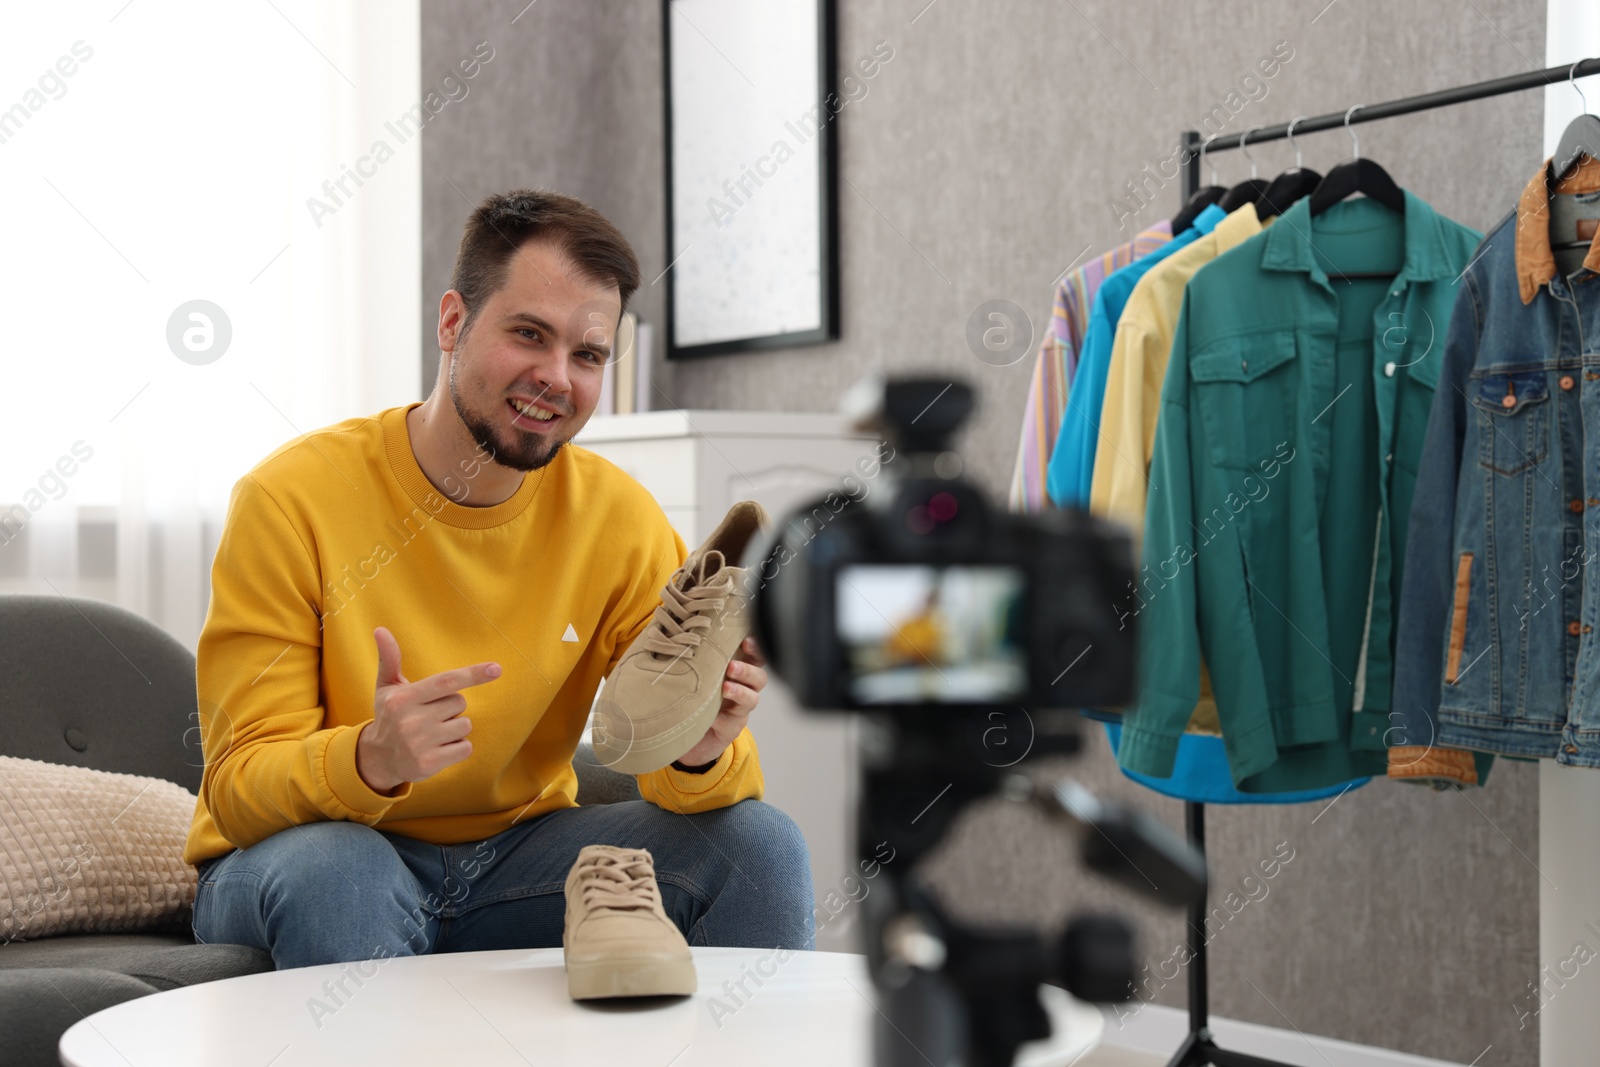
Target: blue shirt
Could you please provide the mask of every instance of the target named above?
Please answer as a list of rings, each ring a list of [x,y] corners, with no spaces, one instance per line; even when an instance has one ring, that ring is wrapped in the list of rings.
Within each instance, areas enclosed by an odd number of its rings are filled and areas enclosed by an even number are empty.
[[[1123,769],[1125,776],[1161,794],[1186,801],[1209,804],[1284,804],[1308,802],[1338,795],[1348,789],[1364,785],[1371,779],[1361,776],[1348,782],[1310,790],[1275,793],[1249,793],[1238,790],[1233,781],[1223,740],[1219,737],[1197,734],[1185,734],[1180,738],[1172,775],[1164,779]],[[1114,756],[1120,747],[1121,723],[1107,721],[1105,725],[1109,742]]]
[[[1228,214],[1214,203],[1201,212],[1191,227],[1148,255],[1112,273],[1104,280],[1096,296],[1047,473],[1047,488],[1050,499],[1058,507],[1088,508],[1102,406],[1117,323],[1138,281],[1160,261],[1208,233]]]

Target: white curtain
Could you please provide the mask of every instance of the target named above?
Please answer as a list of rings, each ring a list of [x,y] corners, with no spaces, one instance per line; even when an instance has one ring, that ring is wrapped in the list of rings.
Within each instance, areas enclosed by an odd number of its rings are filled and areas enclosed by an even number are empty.
[[[0,282],[9,301],[0,361],[0,590],[99,597],[151,618],[193,650],[205,617],[211,562],[232,484],[273,449],[317,428],[419,397],[420,133],[401,141],[392,126],[420,100],[418,0],[278,0],[222,4],[183,0],[108,0],[92,4],[15,6],[0,42],[0,175]],[[221,312],[185,313],[191,301],[207,301]],[[357,164],[385,144],[383,163]]]

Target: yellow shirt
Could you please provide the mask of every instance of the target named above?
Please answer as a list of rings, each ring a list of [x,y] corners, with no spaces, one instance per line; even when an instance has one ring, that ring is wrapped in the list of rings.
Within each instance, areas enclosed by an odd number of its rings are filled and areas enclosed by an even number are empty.
[[[1149,469],[1160,408],[1160,396],[1187,283],[1204,265],[1264,230],[1252,204],[1246,204],[1220,220],[1213,230],[1153,267],[1136,285],[1117,324],[1100,421],[1090,497],[1090,512],[1128,524],[1137,542],[1143,534]]]
[[[1221,219],[1213,230],[1153,267],[1136,285],[1117,324],[1100,419],[1090,496],[1090,512],[1127,524],[1137,545],[1143,534],[1148,483],[1162,388],[1187,283],[1201,268],[1264,229],[1252,204],[1246,204]],[[1202,663],[1199,699],[1188,728],[1190,732],[1221,734],[1209,675]]]
[[[435,489],[416,462],[405,420],[412,403],[323,428],[277,448],[235,484],[212,570],[211,600],[197,650],[197,689],[206,768],[183,859],[190,864],[253,844],[292,825],[340,818],[442,845],[481,840],[538,815],[575,804],[574,755],[598,685],[645,626],[687,548],[647,490],[613,464],[569,442],[544,469],[528,473],[512,498],[491,507],[463,507]],[[464,690],[473,754],[423,781],[403,784],[392,797],[374,792],[355,770],[358,729],[374,716],[378,624],[391,630],[401,650],[401,673],[411,682],[448,669],[495,660],[504,670],[500,678]],[[668,768],[636,776],[644,798],[668,810],[698,813],[764,794],[756,744],[746,728],[703,775]]]

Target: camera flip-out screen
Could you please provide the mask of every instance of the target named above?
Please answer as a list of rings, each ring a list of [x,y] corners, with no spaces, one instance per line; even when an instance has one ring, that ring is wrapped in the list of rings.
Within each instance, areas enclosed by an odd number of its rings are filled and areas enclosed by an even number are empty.
[[[835,623],[847,675],[845,691],[856,705],[988,704],[1022,699],[1028,691],[1023,570],[1004,565],[967,565],[857,564],[844,566],[837,572]]]

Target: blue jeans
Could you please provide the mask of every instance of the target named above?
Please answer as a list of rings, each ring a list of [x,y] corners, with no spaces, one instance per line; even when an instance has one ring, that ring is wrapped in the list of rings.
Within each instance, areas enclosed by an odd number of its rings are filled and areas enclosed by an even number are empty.
[[[691,815],[670,812],[643,800],[557,809],[479,842],[440,846],[345,820],[296,825],[245,849],[201,862],[192,929],[197,942],[251,945],[270,952],[278,969],[429,953],[561,946],[564,925],[566,877],[581,848],[592,843],[647,848],[653,857],[663,908],[692,946],[814,949],[813,886],[806,842],[788,814],[759,800],[747,799],[728,807]]]

